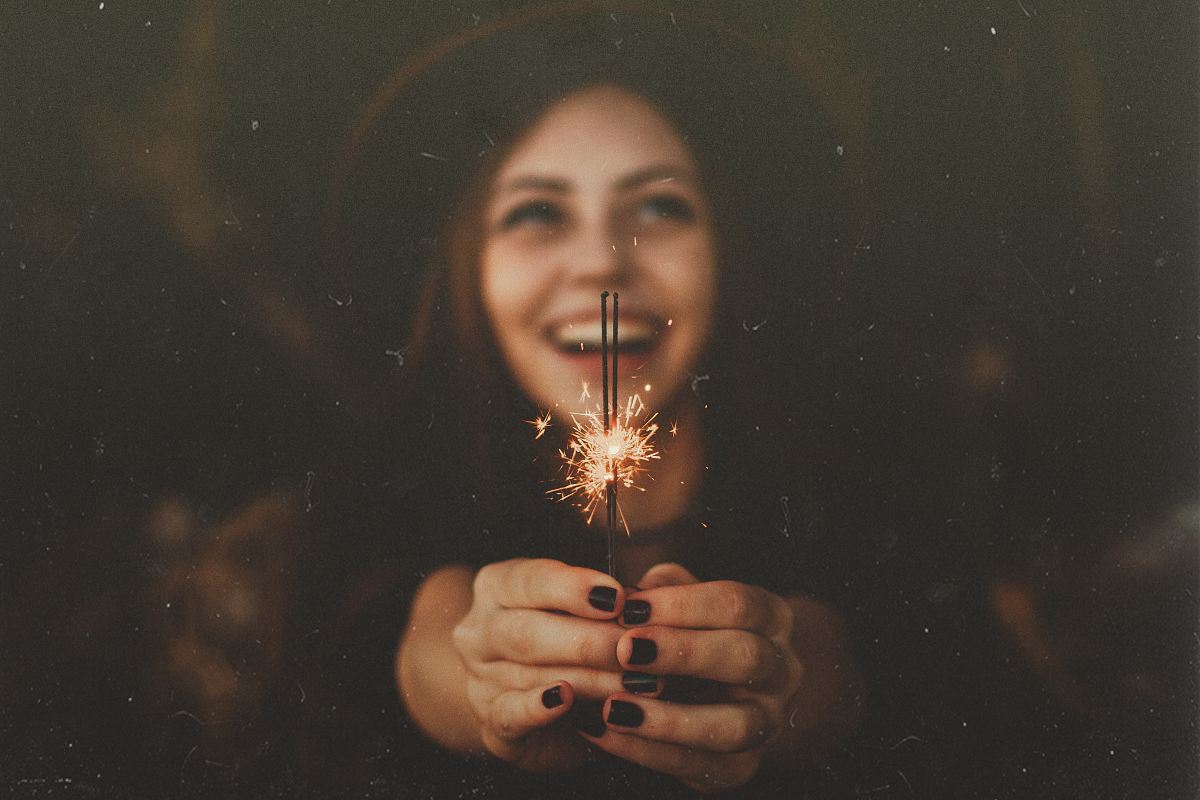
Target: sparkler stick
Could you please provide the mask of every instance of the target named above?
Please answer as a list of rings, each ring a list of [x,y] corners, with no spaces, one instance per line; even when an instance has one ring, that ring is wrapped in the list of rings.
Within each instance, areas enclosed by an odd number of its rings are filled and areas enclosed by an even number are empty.
[[[606,499],[608,545],[607,562],[609,575],[615,578],[615,536],[617,508],[617,486],[615,465],[610,465]],[[613,332],[612,375],[611,379],[612,389],[612,408],[614,427],[616,426],[618,411],[618,307],[619,293],[613,292]],[[617,455],[612,453],[610,445],[610,455]],[[602,306],[605,301],[602,296]]]
[[[609,399],[608,343],[607,332],[607,300],[609,293],[604,290],[601,294],[601,340],[603,411],[603,424],[605,433],[610,432]]]

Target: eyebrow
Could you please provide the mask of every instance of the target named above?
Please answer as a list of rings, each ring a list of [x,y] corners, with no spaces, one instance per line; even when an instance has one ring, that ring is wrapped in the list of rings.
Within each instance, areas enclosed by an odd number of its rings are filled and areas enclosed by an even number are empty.
[[[629,190],[650,183],[664,183],[678,180],[695,182],[696,178],[691,170],[670,165],[655,165],[634,172],[620,178],[614,186],[619,190]],[[559,178],[548,176],[529,175],[517,177],[502,187],[502,194],[531,189],[563,194],[571,190],[570,182]]]
[[[694,181],[695,177],[691,170],[669,165],[658,165],[639,170],[623,177],[617,182],[616,187],[622,190],[632,189],[648,183],[663,183],[679,180]]]
[[[568,182],[557,178],[538,176],[523,176],[515,179],[504,186],[502,190],[506,193],[522,190],[531,189],[548,191],[559,193],[569,192],[570,186]]]

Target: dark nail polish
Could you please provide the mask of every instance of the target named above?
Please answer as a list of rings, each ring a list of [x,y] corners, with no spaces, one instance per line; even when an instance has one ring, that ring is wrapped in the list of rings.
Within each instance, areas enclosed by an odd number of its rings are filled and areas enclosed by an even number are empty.
[[[607,720],[611,724],[632,728],[640,726],[644,719],[644,713],[640,706],[626,701],[612,700]]]
[[[596,586],[590,592],[588,598],[589,604],[600,611],[610,612],[615,609],[615,605],[617,593],[615,588],[603,586]]]
[[[638,672],[627,672],[622,675],[622,684],[627,691],[636,694],[644,694],[651,693],[657,690],[658,686],[658,676],[646,673]]]
[[[623,622],[628,625],[638,625],[646,623],[649,618],[651,610],[650,604],[646,601],[638,599],[627,600],[623,609]]]
[[[606,730],[606,726],[601,714],[601,708],[596,706],[586,706],[578,708],[572,716],[572,723],[577,730],[595,738],[602,737]]]
[[[652,663],[656,659],[657,653],[657,647],[654,641],[644,638],[632,638],[632,649],[629,661],[630,665],[644,665]]]
[[[564,703],[561,692],[561,686],[556,686],[544,691],[541,698],[544,706],[548,709],[556,708]]]

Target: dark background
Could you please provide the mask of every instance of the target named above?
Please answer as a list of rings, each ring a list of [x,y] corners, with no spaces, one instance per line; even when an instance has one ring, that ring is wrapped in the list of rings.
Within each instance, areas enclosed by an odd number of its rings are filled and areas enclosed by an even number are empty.
[[[368,482],[382,406],[368,390],[405,366],[406,338],[348,367],[332,354],[326,321],[355,302],[321,272],[330,173],[351,119],[397,66],[438,38],[497,19],[524,4],[195,2],[186,7],[99,0],[54,7],[6,4],[0,17],[0,458],[0,786],[18,795],[155,796],[231,791],[298,793],[293,752],[267,736],[238,739],[284,702],[319,702],[300,685],[278,688],[294,562],[311,549],[308,520],[350,480],[325,465],[351,462]],[[972,736],[983,789],[1021,786],[1020,769],[1034,769],[1040,782],[1012,796],[1194,796],[1196,781],[1197,306],[1197,16],[1190,4],[1095,3],[1070,9],[1040,0],[999,3],[689,3],[683,9],[722,18],[790,52],[835,130],[852,184],[853,239],[820,315],[835,321],[815,337],[814,406],[843,455],[839,467],[946,524],[921,541],[880,544],[898,571],[931,559],[970,561],[970,590],[928,577],[918,618],[946,621],[956,591],[980,598],[991,648],[971,675],[986,731]],[[1003,708],[1015,686],[1040,698],[1028,715]]]

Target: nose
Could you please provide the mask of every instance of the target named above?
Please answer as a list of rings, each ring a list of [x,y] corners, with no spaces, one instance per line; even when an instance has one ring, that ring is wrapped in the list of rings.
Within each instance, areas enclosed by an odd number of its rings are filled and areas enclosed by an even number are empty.
[[[581,221],[577,226],[571,239],[570,246],[565,254],[566,266],[573,280],[590,285],[605,288],[617,287],[626,279],[633,265],[630,251],[611,222],[604,218],[598,217]]]

